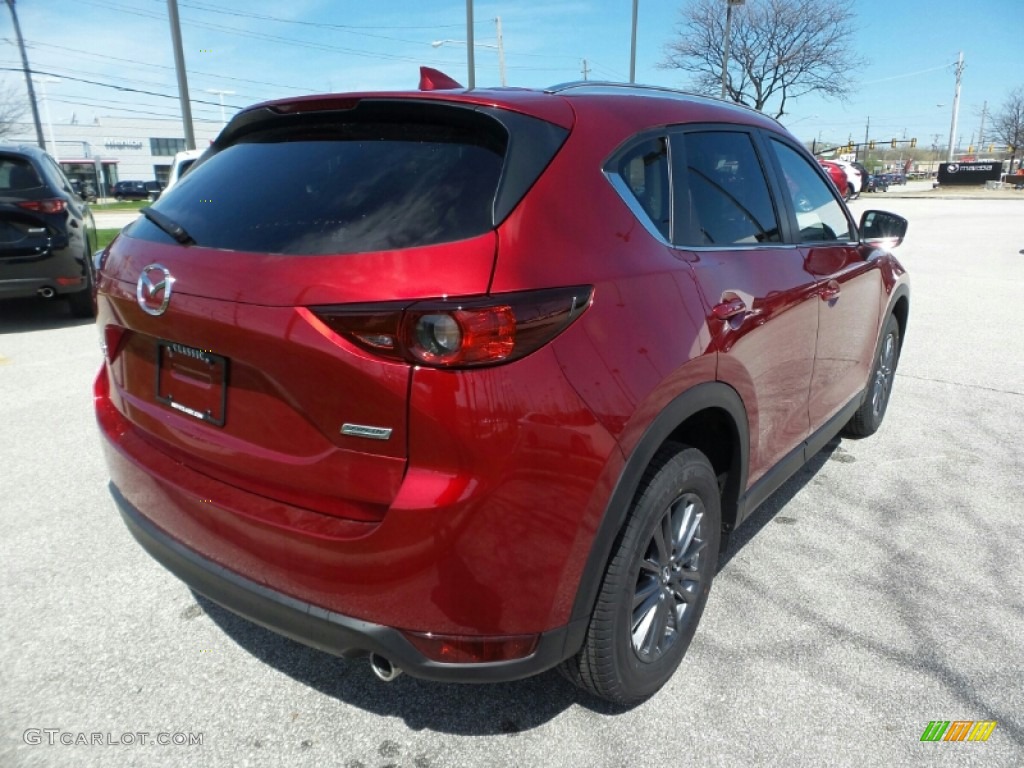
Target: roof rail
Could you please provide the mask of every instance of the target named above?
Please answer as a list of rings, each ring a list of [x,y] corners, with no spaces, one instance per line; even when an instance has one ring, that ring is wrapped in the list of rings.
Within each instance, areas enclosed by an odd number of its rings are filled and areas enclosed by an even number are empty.
[[[580,95],[603,95],[613,94],[647,96],[660,96],[664,98],[685,99],[691,101],[702,101],[731,107],[750,112],[755,112],[778,123],[778,120],[749,106],[717,97],[667,87],[608,81],[571,81],[546,88],[543,92],[554,94],[574,92]]]

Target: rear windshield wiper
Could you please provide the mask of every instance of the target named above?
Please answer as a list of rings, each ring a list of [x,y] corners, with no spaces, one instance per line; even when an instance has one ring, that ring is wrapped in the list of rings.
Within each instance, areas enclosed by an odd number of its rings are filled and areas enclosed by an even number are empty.
[[[139,210],[147,219],[151,221],[160,229],[171,236],[178,242],[184,245],[193,245],[197,243],[188,232],[179,224],[170,218],[150,207],[144,207]]]

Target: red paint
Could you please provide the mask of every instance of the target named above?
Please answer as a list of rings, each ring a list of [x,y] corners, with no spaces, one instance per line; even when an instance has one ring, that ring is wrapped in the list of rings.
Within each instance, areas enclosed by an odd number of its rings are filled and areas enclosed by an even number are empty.
[[[572,129],[564,145],[509,216],[492,232],[455,243],[355,255],[290,257],[167,245],[124,236],[112,244],[99,281],[99,323],[107,343],[107,357],[96,381],[95,403],[113,481],[127,500],[164,532],[202,556],[283,593],[336,612],[412,632],[439,633],[450,654],[525,653],[537,634],[567,624],[593,541],[621,472],[642,438],[670,402],[697,385],[717,380],[736,390],[746,410],[751,455],[742,493],[865,386],[874,346],[892,292],[907,278],[893,257],[860,246],[691,249],[669,247],[645,229],[605,177],[602,164],[624,142],[648,128],[687,122],[752,126],[781,134],[778,124],[756,113],[717,103],[643,96],[557,95],[524,90],[309,96],[255,107],[294,113],[347,108],[368,96],[499,107]],[[417,366],[350,341],[323,322],[310,307],[482,296],[568,286],[593,286],[593,300],[558,335],[522,359],[474,369],[450,370]],[[228,359],[226,426],[208,424],[154,400],[158,339],[212,352]],[[136,303],[136,282],[145,265],[166,265],[176,279],[167,314],[150,317]],[[392,430],[382,441],[340,433],[348,423]],[[204,367],[190,363],[181,375],[202,381]]]

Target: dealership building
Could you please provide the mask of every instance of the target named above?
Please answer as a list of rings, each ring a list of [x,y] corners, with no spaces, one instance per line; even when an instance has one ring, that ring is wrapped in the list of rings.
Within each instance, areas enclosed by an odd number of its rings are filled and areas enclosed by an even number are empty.
[[[159,181],[166,184],[174,154],[186,148],[182,121],[178,118],[96,116],[80,120],[75,114],[61,122],[42,122],[47,151],[56,158],[70,179],[90,184],[103,196],[107,196],[113,185],[120,180]],[[196,148],[206,147],[220,132],[223,124],[218,120],[193,119]],[[10,143],[36,144],[34,125],[30,122],[18,125],[3,141]]]

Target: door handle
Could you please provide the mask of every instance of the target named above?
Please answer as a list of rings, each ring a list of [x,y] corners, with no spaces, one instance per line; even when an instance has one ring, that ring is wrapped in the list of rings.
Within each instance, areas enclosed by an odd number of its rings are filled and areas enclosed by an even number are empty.
[[[831,302],[837,300],[841,291],[839,283],[834,280],[830,280],[820,291],[819,295],[823,301]]]
[[[747,312],[748,308],[744,301],[740,298],[734,298],[729,300],[723,301],[713,307],[711,311],[712,315],[717,319],[722,320],[726,320]]]

